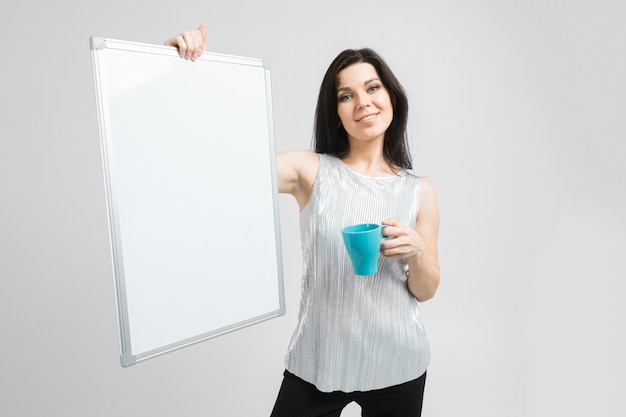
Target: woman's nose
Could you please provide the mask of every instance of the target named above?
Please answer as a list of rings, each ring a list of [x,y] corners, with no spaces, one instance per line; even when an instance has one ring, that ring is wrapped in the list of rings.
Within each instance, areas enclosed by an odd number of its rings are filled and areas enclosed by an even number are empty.
[[[360,109],[364,108],[370,105],[370,102],[369,97],[361,95],[357,97],[357,108]]]

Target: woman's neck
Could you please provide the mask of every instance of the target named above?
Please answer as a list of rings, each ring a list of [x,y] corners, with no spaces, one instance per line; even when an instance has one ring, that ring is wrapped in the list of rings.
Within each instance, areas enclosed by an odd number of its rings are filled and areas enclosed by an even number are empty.
[[[375,153],[371,153],[355,152],[351,150],[342,160],[345,164],[353,170],[363,175],[375,177],[394,175],[399,171],[398,167],[389,164],[381,152]]]

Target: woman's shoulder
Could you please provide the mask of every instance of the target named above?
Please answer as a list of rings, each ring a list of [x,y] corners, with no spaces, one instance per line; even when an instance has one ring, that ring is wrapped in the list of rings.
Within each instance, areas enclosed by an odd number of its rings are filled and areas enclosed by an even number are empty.
[[[430,179],[422,176],[419,177],[420,200],[437,200],[435,187]]]

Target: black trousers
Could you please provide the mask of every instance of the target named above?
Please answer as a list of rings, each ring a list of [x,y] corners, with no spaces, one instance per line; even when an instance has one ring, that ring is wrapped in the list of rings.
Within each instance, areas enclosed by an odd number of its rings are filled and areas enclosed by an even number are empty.
[[[301,379],[286,370],[271,417],[339,417],[344,407],[354,401],[362,408],[362,417],[420,417],[426,377],[426,372],[418,379],[387,388],[369,391],[347,393],[339,391],[328,393],[321,392],[313,385]]]

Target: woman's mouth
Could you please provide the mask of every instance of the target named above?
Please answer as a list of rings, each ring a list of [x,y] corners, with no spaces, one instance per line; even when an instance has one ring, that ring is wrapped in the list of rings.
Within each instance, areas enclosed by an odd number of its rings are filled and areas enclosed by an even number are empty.
[[[370,114],[363,117],[357,120],[357,122],[363,122],[371,120],[375,118],[378,114],[379,113],[374,113],[376,114]]]

